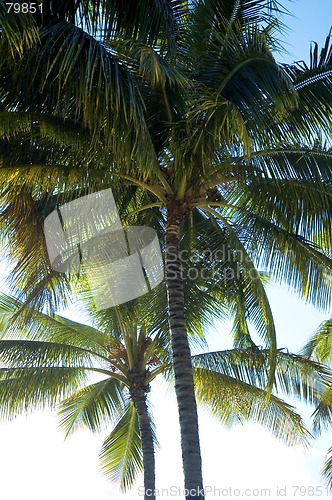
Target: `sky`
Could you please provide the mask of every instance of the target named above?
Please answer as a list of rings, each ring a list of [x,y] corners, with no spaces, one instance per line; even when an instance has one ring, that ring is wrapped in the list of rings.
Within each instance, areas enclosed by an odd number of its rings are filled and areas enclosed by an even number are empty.
[[[289,29],[285,36],[286,46],[289,54],[284,60],[288,62],[302,60],[308,61],[310,43],[313,41],[322,46],[332,26],[332,2],[329,0],[294,0],[284,1],[280,0],[280,3],[288,9],[291,15],[282,19]]]
[[[84,500],[135,499],[140,498],[142,479],[138,481],[133,490],[124,496],[120,494],[117,485],[111,484],[99,474],[97,458],[104,435],[93,435],[87,430],[78,432],[65,440],[62,432],[58,427],[56,415],[49,412],[37,412],[28,417],[17,417],[13,422],[0,424],[0,498],[8,500],[59,500]],[[260,426],[252,424],[226,429],[200,410],[199,419],[203,464],[204,483],[210,490],[206,498],[221,498],[238,496],[260,498],[327,498],[320,475],[326,452],[332,444],[332,432],[325,433],[306,451],[300,447],[289,448],[279,442]],[[174,397],[164,391],[162,385],[158,384],[152,389],[151,396],[161,448],[157,453],[156,465],[157,483],[161,498],[167,497],[166,492],[160,490],[174,486],[168,493],[169,497],[183,498],[177,494],[182,485],[182,470],[176,407]],[[276,323],[279,347],[287,347],[294,352],[298,351],[310,335],[328,315],[305,304],[284,288],[269,284],[268,293]],[[289,54],[285,61],[308,59],[308,48],[312,39],[322,44],[332,24],[332,0],[300,0],[286,3],[295,17],[286,19],[287,24],[292,30],[287,36]],[[218,324],[210,336],[210,349],[223,349],[229,347],[229,325]],[[309,415],[310,411],[304,407],[304,414]]]

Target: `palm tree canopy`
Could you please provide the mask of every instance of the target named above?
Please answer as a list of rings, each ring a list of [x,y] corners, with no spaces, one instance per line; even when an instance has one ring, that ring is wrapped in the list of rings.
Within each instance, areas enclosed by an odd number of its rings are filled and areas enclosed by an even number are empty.
[[[52,11],[38,25],[40,40],[27,50],[25,59],[13,62],[18,73],[9,81],[8,73],[11,62],[3,59],[2,108],[0,130],[2,136],[1,165],[4,204],[12,202],[17,213],[28,204],[21,187],[34,190],[32,196],[54,206],[76,196],[112,185],[124,217],[130,217],[129,222],[148,222],[157,228],[165,214],[163,207],[181,205],[184,218],[196,211],[205,224],[220,229],[220,235],[211,251],[228,247],[242,255],[242,267],[263,266],[321,307],[328,307],[331,295],[324,278],[331,268],[330,258],[319,249],[324,236],[325,249],[329,247],[330,237],[329,209],[331,201],[331,150],[319,140],[323,129],[328,126],[331,107],[331,40],[329,36],[320,54],[316,45],[311,48],[310,64],[279,65],[272,54],[278,46],[277,2],[260,1],[220,2],[206,0],[192,3],[171,2],[167,5],[146,1],[122,18],[122,2],[105,2],[103,8],[96,2],[67,3]],[[26,64],[35,64],[34,50],[41,51],[40,70],[26,72]],[[102,71],[104,76],[95,82],[89,71]],[[89,51],[83,50],[80,36],[88,37]],[[22,73],[31,75],[28,82],[20,76],[20,63],[24,66]],[[141,212],[131,215],[144,207],[152,208],[152,214]],[[53,36],[43,35],[51,23]],[[164,10],[165,15],[153,17],[158,8]],[[151,20],[150,28],[144,21],[147,11]],[[113,76],[113,64],[119,66],[118,75]],[[103,52],[103,57],[93,46],[95,42]],[[44,217],[51,211],[42,206]],[[164,47],[171,41],[174,51]],[[65,44],[63,51],[58,48],[57,43]],[[61,290],[60,284],[56,283],[58,297]],[[56,29],[65,30],[59,37]],[[120,189],[114,188],[120,178]],[[8,223],[3,230],[9,233]]]
[[[1,331],[0,350],[1,367],[0,372],[0,415],[2,419],[11,418],[19,413],[46,408],[57,408],[61,426],[66,435],[84,426],[94,432],[112,428],[111,432],[104,440],[100,454],[101,469],[111,480],[119,480],[123,489],[130,487],[142,466],[141,446],[136,413],[127,389],[131,385],[129,364],[136,348],[143,356],[138,363],[147,386],[157,375],[163,373],[169,381],[171,376],[170,352],[166,331],[160,330],[151,335],[140,327],[133,336],[128,327],[123,337],[119,328],[109,328],[112,323],[115,327],[120,316],[112,309],[96,314],[95,320],[104,326],[104,330],[79,323],[60,316],[33,312],[28,323],[12,319],[16,311],[21,308],[20,301],[1,293],[0,302]],[[205,353],[193,356],[196,391],[199,401],[225,424],[242,423],[249,420],[260,423],[268,428],[274,435],[288,444],[307,444],[310,435],[295,408],[286,403],[276,395],[272,396],[267,406],[265,389],[269,370],[269,360],[268,351],[245,349]],[[331,381],[332,373],[325,367],[301,357],[279,351],[277,359],[277,391],[294,397],[309,404],[316,404]],[[124,308],[122,318],[123,324],[128,323],[128,318]]]

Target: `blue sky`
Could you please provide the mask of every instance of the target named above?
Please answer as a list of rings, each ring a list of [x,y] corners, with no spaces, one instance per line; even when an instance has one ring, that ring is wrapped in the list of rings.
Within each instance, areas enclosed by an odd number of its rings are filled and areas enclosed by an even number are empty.
[[[293,16],[285,16],[284,23],[290,28],[286,35],[287,45],[284,45],[291,54],[284,59],[290,62],[303,59],[308,61],[309,47],[311,42],[315,41],[321,46],[324,42],[332,25],[332,2],[329,0],[290,0],[287,2],[281,2],[290,12]]]
[[[137,488],[124,497],[118,493],[117,487],[110,484],[98,474],[97,457],[103,436],[93,436],[87,431],[78,433],[64,442],[63,433],[57,429],[56,416],[50,413],[37,413],[28,418],[18,417],[14,422],[0,425],[0,463],[1,479],[0,488],[1,498],[12,500],[44,500],[71,499],[90,500],[94,497],[103,500],[126,498],[130,500],[139,498]],[[327,448],[332,445],[332,433],[328,433],[318,440],[311,449],[306,452],[301,448],[288,448],[278,442],[266,431],[255,425],[248,425],[231,429],[225,429],[200,411],[200,424],[205,484],[221,489],[238,488],[242,489],[251,488],[252,496],[264,498],[253,491],[267,487],[270,491],[269,498],[277,498],[278,489],[286,492],[285,498],[314,498],[308,491],[308,486],[321,487],[320,472]],[[271,285],[268,290],[277,326],[279,347],[286,347],[296,352],[316,327],[328,314],[317,311],[312,307],[303,303],[285,289]],[[309,44],[313,40],[323,43],[332,23],[332,0],[298,0],[287,4],[295,17],[284,20],[294,30],[287,35],[288,49],[292,54],[286,61],[303,59],[308,60]],[[151,394],[162,448],[157,455],[157,488],[170,486],[170,477],[174,485],[182,486],[181,461],[176,408],[172,395],[162,395],[160,386]],[[229,325],[218,325],[215,332],[211,332],[211,347],[220,349],[228,346],[227,335]],[[302,486],[302,490],[295,490],[295,486]],[[211,495],[206,498],[218,497]]]

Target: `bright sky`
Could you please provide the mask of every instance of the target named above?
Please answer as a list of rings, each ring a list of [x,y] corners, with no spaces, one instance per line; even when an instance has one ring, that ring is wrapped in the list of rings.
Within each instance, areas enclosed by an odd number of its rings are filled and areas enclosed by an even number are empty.
[[[80,431],[65,441],[62,432],[58,430],[56,416],[49,413],[37,413],[28,418],[19,417],[14,422],[0,425],[0,498],[8,500],[70,500],[89,500],[93,498],[104,500],[125,498],[129,500],[140,498],[138,489],[142,481],[126,496],[122,496],[115,485],[111,484],[98,473],[97,456],[104,436],[93,436],[87,431]],[[210,486],[213,490],[206,498],[243,496],[259,498],[326,498],[324,491],[314,493],[309,487],[321,487],[320,471],[328,448],[332,445],[331,431],[315,442],[307,453],[301,448],[289,448],[281,444],[266,431],[255,425],[224,429],[204,413],[199,413],[205,487]],[[159,385],[151,394],[161,448],[157,455],[157,488],[182,487],[182,471],[176,408],[173,397],[164,395]],[[304,304],[281,288],[270,286],[268,291],[277,325],[279,347],[285,346],[294,351],[298,350],[323,319],[329,317]],[[289,49],[293,56],[289,60],[307,59],[308,47],[311,39],[322,43],[332,24],[332,0],[299,0],[289,4],[289,8],[296,17],[286,22],[294,30],[287,38],[290,44]],[[211,335],[211,348],[220,349],[227,347],[227,327],[223,326]]]

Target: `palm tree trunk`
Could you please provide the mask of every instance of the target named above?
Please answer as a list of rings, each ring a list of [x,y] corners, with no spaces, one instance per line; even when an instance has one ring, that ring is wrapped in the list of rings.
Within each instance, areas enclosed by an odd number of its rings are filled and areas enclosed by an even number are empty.
[[[131,396],[134,403],[137,414],[142,446],[144,476],[144,500],[155,500],[155,466],[154,443],[150,417],[148,411],[146,400],[146,386],[139,388],[135,387],[131,392]]]
[[[204,500],[200,446],[199,440],[197,406],[194,389],[193,375],[190,350],[188,340],[185,315],[183,283],[182,278],[182,264],[180,256],[179,236],[182,213],[180,207],[175,206],[168,210],[168,218],[166,228],[166,280],[168,299],[168,309],[171,338],[175,386],[179,415],[183,467],[185,483],[186,498]]]

